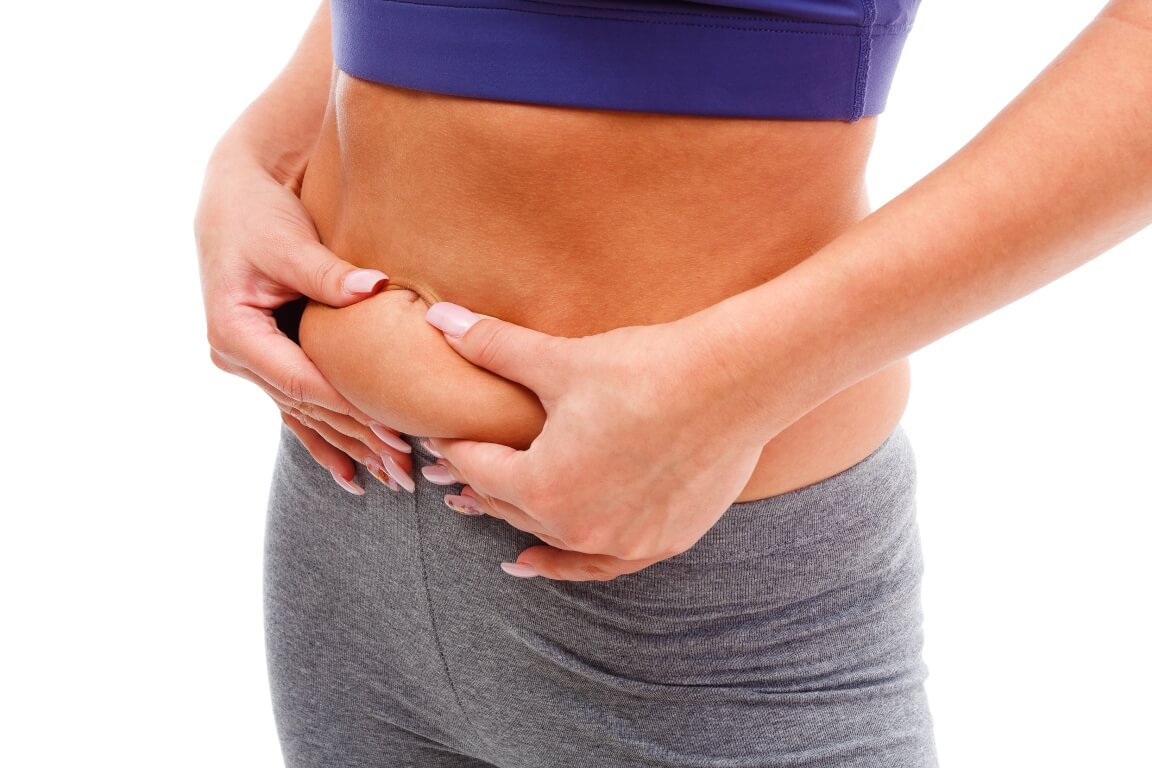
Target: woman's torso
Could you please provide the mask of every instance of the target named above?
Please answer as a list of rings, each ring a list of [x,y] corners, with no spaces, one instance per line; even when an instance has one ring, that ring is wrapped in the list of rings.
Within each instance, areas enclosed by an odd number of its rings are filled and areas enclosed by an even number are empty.
[[[331,381],[368,414],[409,434],[461,436],[527,446],[544,415],[530,393],[461,360],[422,318],[426,302],[446,301],[558,336],[583,336],[621,326],[670,322],[777,276],[801,261],[868,212],[864,172],[875,121],[790,121],[704,117],[564,108],[440,95],[362,81],[339,72],[316,150],[304,180],[302,196],[323,242],[352,264],[381,269],[391,277],[390,290],[346,309],[309,306],[301,328],[301,344]],[[907,365],[901,362],[846,390],[768,442],[741,500],[774,495],[818,481],[851,466],[879,446],[900,419],[908,393]]]

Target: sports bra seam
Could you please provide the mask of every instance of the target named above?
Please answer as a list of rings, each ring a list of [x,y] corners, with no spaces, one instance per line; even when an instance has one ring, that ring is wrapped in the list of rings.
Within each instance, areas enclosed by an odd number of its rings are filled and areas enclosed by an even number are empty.
[[[783,34],[861,38],[878,36],[872,31],[878,28],[886,30],[884,35],[901,35],[909,31],[910,25],[901,24],[864,26],[843,24],[838,26],[852,27],[852,31],[837,32],[765,27],[743,27],[739,26],[616,17],[585,14],[562,14],[536,10],[478,5],[463,3],[429,3],[416,0],[371,0],[375,2],[412,5],[436,8],[457,8],[479,10],[501,11],[583,19],[716,29],[723,29],[746,32],[771,32]],[[676,12],[643,10],[633,12],[646,14],[661,13],[673,15],[690,15],[708,18],[745,19],[745,17],[704,14],[680,14]],[[775,20],[769,21],[749,20],[753,23],[784,24],[829,24],[826,22],[803,22],[795,20]],[[585,9],[589,6],[563,4],[563,7]],[[520,0],[524,2],[533,2],[536,0]]]
[[[874,0],[861,0],[864,17],[864,23],[861,27],[860,36],[860,50],[852,116],[851,121],[859,120],[863,116],[867,98],[867,88],[870,71],[872,42],[873,36],[871,31],[876,19],[876,9]]]

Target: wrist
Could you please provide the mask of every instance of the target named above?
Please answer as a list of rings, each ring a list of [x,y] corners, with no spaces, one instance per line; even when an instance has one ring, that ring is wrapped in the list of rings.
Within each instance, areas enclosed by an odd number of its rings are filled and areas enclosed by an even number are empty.
[[[707,378],[723,414],[744,427],[758,440],[768,441],[820,405],[867,374],[854,365],[851,350],[837,346],[848,340],[833,327],[837,321],[826,302],[812,301],[812,292],[804,287],[804,279],[786,275],[725,300],[684,319],[707,362]]]

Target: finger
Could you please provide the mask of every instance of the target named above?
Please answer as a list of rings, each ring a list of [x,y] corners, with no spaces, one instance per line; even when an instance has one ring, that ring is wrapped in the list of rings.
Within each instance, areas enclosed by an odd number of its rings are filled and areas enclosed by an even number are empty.
[[[278,284],[290,286],[299,293],[329,306],[342,307],[355,303],[377,292],[388,279],[387,275],[379,270],[359,268],[340,258],[317,241],[303,240],[287,258],[279,258],[274,261],[275,268],[268,271],[268,277]]]
[[[234,320],[223,338],[227,341],[212,344],[214,364],[231,373],[249,370],[261,379],[266,390],[274,390],[298,406],[304,403],[315,403],[331,411],[348,415],[359,412],[345,398],[336,391],[299,347],[276,329],[274,321],[268,313],[249,308]]]
[[[385,427],[369,420],[367,425],[352,417],[310,404],[305,404],[299,408],[314,419],[325,422],[338,431],[368,446],[372,452],[381,456],[387,454],[399,461],[402,457],[411,455],[411,447]]]
[[[411,453],[412,449],[410,445],[401,438],[399,432],[369,418],[366,423],[372,433],[385,444],[394,449],[402,453]],[[356,413],[351,415],[358,421],[364,422]]]
[[[438,302],[430,306],[426,313],[426,321],[443,332],[446,340],[460,355],[474,364],[528,387],[542,400],[549,399],[567,379],[559,368],[564,361],[557,352],[565,340],[494,318],[484,318],[461,306],[447,302]]]
[[[466,482],[446,459],[439,459],[436,463],[425,466],[421,468],[421,473],[425,479],[434,484],[443,486],[447,486]]]
[[[482,495],[497,498],[523,509],[519,489],[519,473],[524,453],[500,444],[445,438],[434,438],[430,441],[436,450],[451,467],[452,475],[464,482],[463,478]]]
[[[398,461],[402,455],[411,454],[411,447],[390,430],[364,416],[362,420],[354,416],[348,416],[312,403],[303,403],[292,401],[281,392],[247,369],[238,369],[228,371],[259,385],[276,403],[284,413],[300,413],[315,421],[322,421],[347,436],[362,443],[371,453],[382,455],[390,452]],[[350,454],[359,457],[364,453],[358,450]]]
[[[353,461],[363,464],[367,461],[375,459],[379,465],[379,459],[368,446],[336,430],[326,423],[307,413],[281,406],[283,411],[301,424],[317,434],[328,443],[346,455]]]
[[[380,457],[382,464],[382,468],[388,477],[397,485],[408,493],[415,493],[415,482],[412,476],[411,458],[405,455],[398,458],[389,453],[383,453]],[[380,480],[380,475],[376,471],[377,467],[376,462],[370,460],[366,464],[373,473]]]
[[[411,457],[406,454],[398,454],[386,448],[379,451],[374,450],[355,438],[350,437],[322,421],[304,413],[294,412],[290,414],[303,424],[316,432],[325,440],[362,464],[378,480],[394,490],[402,489],[410,493],[415,491],[415,484],[411,476]]]
[[[232,368],[228,367],[227,371],[252,382],[265,392],[284,413],[299,413],[313,420],[322,421],[361,443],[373,453],[380,453],[387,450],[394,450],[392,443],[381,440],[376,428],[372,428],[373,421],[369,420],[369,426],[365,426],[357,418],[326,409],[323,405],[294,401],[247,368]],[[411,454],[411,448],[401,440],[401,444],[409,450],[397,451],[397,454]],[[353,455],[360,456],[364,451],[353,451]]]
[[[467,515],[484,514],[503,520],[519,530],[539,536],[549,536],[549,540],[558,544],[560,543],[541,527],[540,523],[517,507],[502,500],[479,493],[471,486],[465,486],[459,495],[445,495],[445,503],[456,511]]]
[[[535,546],[523,550],[514,563],[501,563],[502,568],[511,575],[525,578],[539,575],[553,580],[574,581],[607,581],[622,575],[636,572],[661,561],[663,558],[640,560],[626,560],[606,555],[579,553],[552,546]]]
[[[322,437],[314,430],[304,425],[290,414],[281,412],[281,420],[290,429],[316,462],[331,473],[333,480],[345,490],[355,495],[363,495],[366,491],[354,481],[356,471],[354,462],[345,454]]]
[[[429,481],[439,485],[446,485],[461,484],[468,485],[469,481],[463,472],[448,459],[435,453],[437,460],[434,464],[424,466],[421,471]],[[423,442],[430,450],[434,450],[426,437]]]
[[[318,462],[333,472],[334,479],[347,489],[355,470],[345,470],[343,461],[333,464],[327,463],[333,456],[342,455],[349,461],[359,461],[378,480],[391,489],[414,492],[415,484],[411,474],[411,448],[405,444],[406,452],[398,451],[381,439],[380,425],[370,422],[375,428],[367,427],[358,420],[307,402],[294,402],[249,370],[240,368],[233,372],[260,385],[272,398],[291,422],[287,422]],[[316,438],[326,442],[334,450],[328,450],[316,443]]]
[[[478,495],[471,487],[465,487],[459,495],[445,495],[445,504],[454,511],[465,516],[475,516],[486,515],[500,519],[554,547],[563,547],[563,542],[558,538],[541,529],[535,521],[520,510],[497,499],[488,498]]]
[[[212,363],[221,370],[252,382],[276,401],[283,410],[299,410],[308,412],[317,417],[332,421],[327,415],[346,416],[358,425],[355,432],[350,434],[363,435],[366,428],[382,442],[404,454],[411,454],[411,448],[394,430],[377,423],[351,403],[343,399],[343,395],[334,389],[335,396],[342,400],[342,408],[338,411],[326,408],[321,404],[297,400],[276,387],[272,383],[244,365],[240,360],[224,356],[218,349],[211,349]],[[305,355],[304,359],[311,365],[311,359]]]

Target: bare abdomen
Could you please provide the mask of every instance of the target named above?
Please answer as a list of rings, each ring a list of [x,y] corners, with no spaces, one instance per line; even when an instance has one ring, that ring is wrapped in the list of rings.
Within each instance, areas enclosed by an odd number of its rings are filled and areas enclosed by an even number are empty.
[[[428,302],[444,300],[558,336],[583,336],[617,327],[673,321],[775,277],[804,259],[868,211],[862,175],[874,128],[869,120],[858,123],[747,120],[580,110],[452,97],[366,83],[341,74],[301,193],[324,243],[350,262],[389,273],[393,289],[344,310],[310,305],[301,325],[301,344],[331,382],[366,413],[408,434],[466,437],[526,447],[543,423],[544,412],[530,391],[464,362],[422,318]],[[836,473],[871,452],[893,428],[902,413],[907,387],[906,367],[900,364],[839,394],[770,442],[741,500],[788,491]]]

